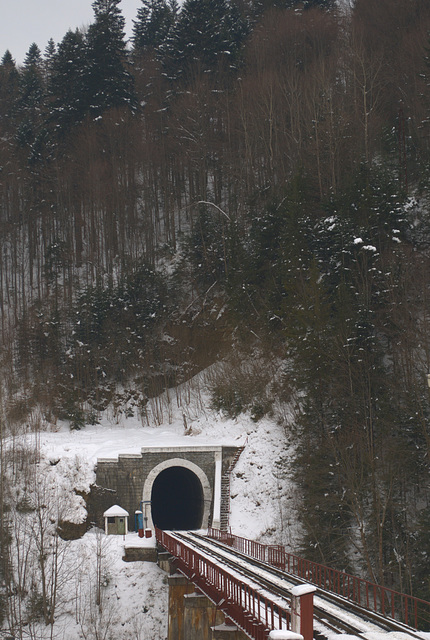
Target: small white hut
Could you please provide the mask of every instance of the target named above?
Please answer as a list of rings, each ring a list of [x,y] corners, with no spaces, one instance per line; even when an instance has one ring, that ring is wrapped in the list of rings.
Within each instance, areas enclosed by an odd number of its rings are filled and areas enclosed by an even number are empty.
[[[114,505],[104,512],[103,516],[105,520],[105,535],[126,535],[128,532],[128,519],[129,513],[124,509],[117,505]]]

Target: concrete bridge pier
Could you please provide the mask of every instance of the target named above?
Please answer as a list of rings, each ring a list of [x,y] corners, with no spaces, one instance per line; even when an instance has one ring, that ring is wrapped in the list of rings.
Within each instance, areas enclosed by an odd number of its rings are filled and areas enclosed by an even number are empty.
[[[215,605],[204,595],[197,591],[184,596],[184,637],[188,640],[212,640],[212,626],[221,623],[224,619],[222,612],[216,609]]]
[[[224,623],[215,627],[212,627],[212,640],[247,640],[247,638],[239,628],[230,621],[226,620]]]
[[[168,620],[168,640],[186,640],[184,633],[184,595],[194,592],[194,585],[180,574],[173,574],[168,577],[169,591]]]
[[[194,584],[182,575],[177,573],[169,576],[168,580],[169,586],[169,605],[168,640],[247,640],[246,636],[233,624],[224,615],[208,598],[197,590]]]

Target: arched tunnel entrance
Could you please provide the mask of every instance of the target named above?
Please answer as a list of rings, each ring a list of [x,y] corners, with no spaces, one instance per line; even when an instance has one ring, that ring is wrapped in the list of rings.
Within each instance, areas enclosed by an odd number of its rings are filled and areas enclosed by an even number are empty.
[[[161,529],[180,530],[201,529],[204,510],[204,500],[202,484],[196,474],[184,466],[173,466],[165,469],[159,473],[153,482],[151,496],[151,506],[152,518],[154,525]]]

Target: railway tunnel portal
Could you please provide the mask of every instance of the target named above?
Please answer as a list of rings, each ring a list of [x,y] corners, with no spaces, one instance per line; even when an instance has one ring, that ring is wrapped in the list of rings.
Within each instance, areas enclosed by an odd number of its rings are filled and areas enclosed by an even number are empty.
[[[119,504],[130,513],[129,530],[135,530],[134,514],[137,509],[143,511],[144,527],[175,530],[193,530],[210,527],[226,529],[228,525],[229,487],[230,472],[242,451],[242,447],[216,445],[212,446],[200,446],[182,447],[144,447],[139,454],[119,454],[117,458],[99,458],[97,462],[96,475],[97,499],[92,501],[93,505],[91,517],[99,524],[104,511],[114,504]]]

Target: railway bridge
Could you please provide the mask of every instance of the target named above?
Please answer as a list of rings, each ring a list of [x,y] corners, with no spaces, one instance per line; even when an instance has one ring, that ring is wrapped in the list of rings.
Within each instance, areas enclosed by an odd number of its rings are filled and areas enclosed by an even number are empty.
[[[143,512],[146,528],[155,528],[158,545],[168,557],[170,591],[169,640],[242,640],[246,638],[257,640],[307,640],[331,638],[334,632],[369,639],[374,633],[395,633],[394,640],[430,640],[430,603],[298,557],[289,553],[281,546],[265,545],[230,534],[228,526],[230,474],[244,447],[213,445],[215,446],[144,447],[139,455],[121,454],[116,458],[98,459],[96,474],[96,496],[91,515],[96,523],[110,506],[118,504],[132,514],[139,506]],[[206,528],[209,535],[202,537],[195,532]],[[134,529],[133,517],[128,528]]]
[[[281,546],[265,545],[215,529],[210,529],[206,537],[194,532],[169,532],[156,529],[158,545],[165,550],[160,556],[160,565],[166,567],[165,555],[169,556],[169,629],[168,640],[267,640],[308,640],[333,638],[333,634],[347,634],[350,640],[354,637],[368,640],[382,633],[387,640],[391,637],[395,640],[428,640],[430,628],[430,603],[290,554]]]

